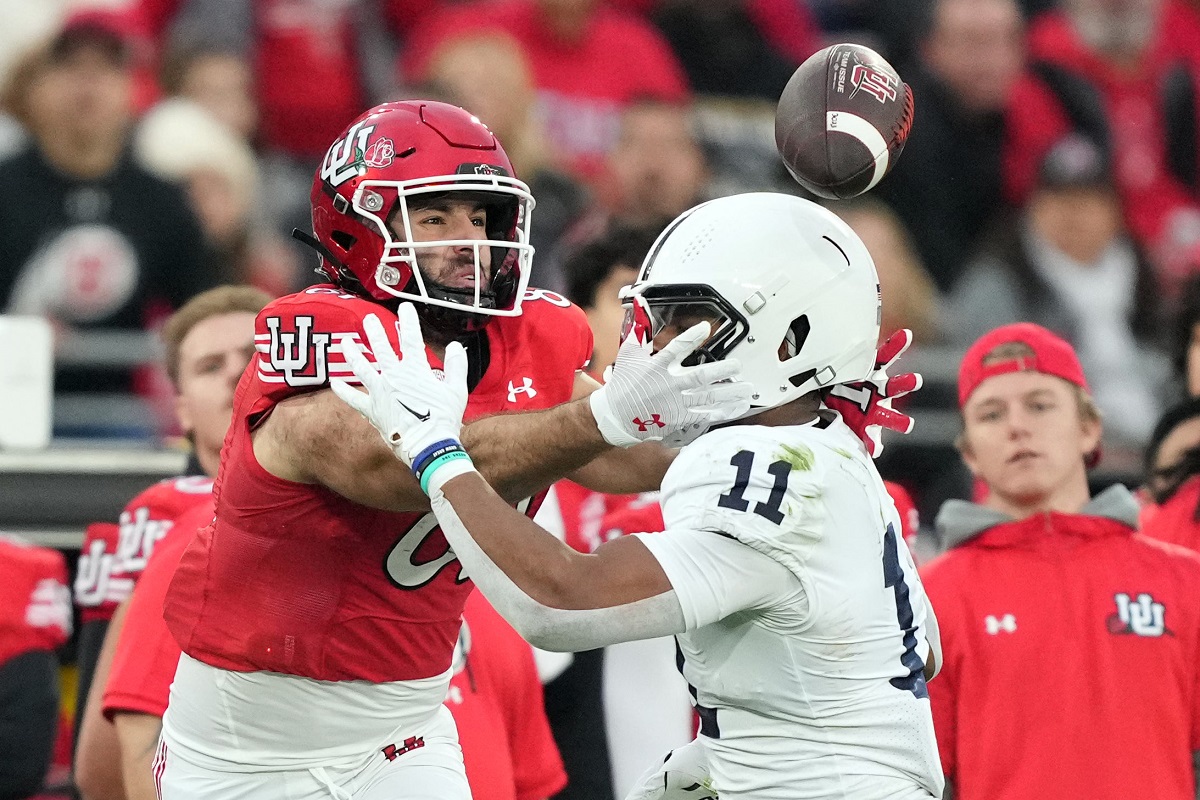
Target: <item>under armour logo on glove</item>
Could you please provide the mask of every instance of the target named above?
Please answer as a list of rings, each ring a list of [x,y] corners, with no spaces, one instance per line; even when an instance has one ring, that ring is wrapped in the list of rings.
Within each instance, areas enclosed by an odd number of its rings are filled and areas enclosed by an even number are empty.
[[[650,414],[651,419],[643,421],[641,418],[635,418],[631,421],[638,426],[639,432],[643,432],[648,431],[648,425],[654,425],[660,428],[665,427],[665,423],[663,423],[659,414]]]
[[[748,412],[753,389],[747,382],[737,380],[741,365],[734,358],[686,367],[681,363],[710,336],[710,323],[701,322],[680,334],[658,352],[654,354],[647,302],[639,295],[633,295],[635,323],[627,327],[615,364],[606,371],[606,384],[589,396],[589,403],[598,428],[605,441],[615,446],[628,447],[647,441],[663,441],[673,446],[682,446],[708,430],[712,425],[741,417]]]
[[[892,401],[919,389],[923,382],[918,373],[903,373],[889,378],[887,370],[895,364],[912,343],[912,332],[908,329],[901,329],[890,336],[878,350],[874,370],[866,381],[835,385],[825,392],[823,400],[827,407],[838,412],[846,423],[861,439],[872,458],[878,457],[883,448],[881,433],[883,428],[906,434],[912,431],[914,421],[911,417],[892,408]]]

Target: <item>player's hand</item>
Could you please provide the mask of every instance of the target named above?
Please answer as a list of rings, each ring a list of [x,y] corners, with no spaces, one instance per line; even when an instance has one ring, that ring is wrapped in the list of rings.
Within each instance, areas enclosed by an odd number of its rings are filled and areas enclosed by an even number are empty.
[[[888,371],[912,343],[912,332],[908,329],[902,329],[892,334],[877,351],[875,369],[866,381],[835,385],[824,393],[823,399],[826,407],[839,412],[846,423],[860,438],[873,458],[878,457],[883,448],[881,433],[884,428],[907,434],[913,429],[914,421],[911,417],[892,408],[892,401],[919,389],[923,382],[918,373],[904,373],[889,377]]]
[[[699,739],[670,752],[657,764],[644,774],[632,791],[627,795],[626,800],[715,800],[718,796],[711,782],[706,751]]]
[[[443,375],[438,375],[429,364],[416,310],[410,302],[398,307],[396,324],[400,346],[399,356],[393,349],[382,324],[374,313],[364,318],[363,327],[375,364],[370,363],[362,353],[361,346],[350,337],[341,338],[341,345],[345,359],[364,388],[365,393],[338,379],[331,380],[331,388],[337,396],[365,417],[377,429],[396,455],[416,473],[424,490],[433,471],[451,460],[464,460],[466,466],[471,464],[458,439],[468,398],[467,379],[467,356],[461,344],[453,342],[446,347]]]
[[[634,321],[621,344],[615,363],[605,374],[605,385],[589,396],[590,406],[601,434],[608,443],[620,447],[628,447],[647,441],[662,441],[671,446],[681,446],[696,438],[715,424],[740,417],[749,411],[752,386],[738,379],[740,362],[731,359],[685,367],[680,363],[710,336],[710,324],[702,322],[683,332],[657,353],[653,353],[648,311],[644,298],[634,295]]]

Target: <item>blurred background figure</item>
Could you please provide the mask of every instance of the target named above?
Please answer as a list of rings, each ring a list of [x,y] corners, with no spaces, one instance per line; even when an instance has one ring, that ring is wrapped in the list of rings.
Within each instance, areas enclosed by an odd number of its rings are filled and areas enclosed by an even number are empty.
[[[564,290],[559,243],[569,227],[577,221],[588,206],[591,198],[583,185],[564,168],[562,160],[546,137],[534,112],[536,96],[528,61],[518,42],[507,34],[497,31],[482,31],[449,38],[437,45],[429,59],[423,79],[427,87],[447,100],[468,110],[485,123],[505,146],[518,176],[528,185],[536,201],[529,238],[537,251],[530,285],[560,291]]]
[[[1200,62],[1200,16],[1178,0],[1063,0],[1058,6],[1032,22],[1028,36],[1030,66],[1013,91],[1010,101],[1004,161],[1006,187],[1010,201],[1021,205],[1035,189],[1040,164],[1048,150],[1066,133],[1075,130],[1099,144],[1111,163],[1114,182],[1130,232],[1154,256],[1162,288],[1172,297],[1188,267],[1187,253],[1200,238],[1200,214],[1197,210],[1200,141],[1195,134],[1196,67]]]
[[[255,75],[249,61],[236,51],[217,45],[191,44],[170,49],[164,54],[160,77],[162,91],[165,96],[184,98],[202,107],[246,143],[252,143],[257,135],[260,115],[254,85]]]
[[[911,235],[921,259],[940,292],[950,291],[987,226],[1001,211],[1001,150],[1005,133],[1004,112],[1013,86],[1022,71],[1024,23],[1014,0],[932,0],[916,4],[915,14],[923,20],[918,57],[901,73],[913,89],[915,100],[914,124],[906,146],[892,173],[879,185],[876,194],[895,209]]]
[[[0,268],[0,307],[11,313],[42,315],[51,319],[63,335],[98,329],[144,330],[152,327],[193,294],[215,283],[217,275],[196,219],[180,189],[150,174],[129,157],[129,135],[133,120],[130,40],[116,17],[98,11],[73,17],[47,47],[33,52],[14,70],[4,103],[30,132],[32,142],[0,165],[0,245],[6,256]],[[127,372],[61,367],[56,372],[56,391],[126,391],[134,388],[134,376]]]
[[[709,176],[706,160],[695,131],[690,106],[645,99],[630,105],[622,114],[618,139],[608,158],[608,170],[611,177],[608,194],[608,211],[614,220],[627,225],[663,225],[697,203],[707,199],[705,192]]]
[[[881,325],[884,335],[901,328],[913,330],[914,344],[937,344],[942,339],[942,320],[941,299],[933,282],[924,267],[911,237],[897,214],[880,201],[867,197],[828,205],[863,241],[872,257],[879,275],[881,293],[884,298]]]
[[[693,90],[701,94],[760,98],[774,102],[796,68],[809,56],[823,46],[820,30],[807,4],[790,0],[659,0],[651,17],[678,55]]]
[[[1175,395],[1185,398],[1200,397],[1200,274],[1194,274],[1185,283],[1182,288],[1175,316],[1172,334],[1173,358],[1176,386]]]
[[[1141,529],[1146,535],[1200,552],[1200,468],[1200,399],[1191,398],[1167,410],[1157,422],[1145,452],[1145,481],[1142,487]]]
[[[958,341],[964,345],[988,330],[1015,321],[1033,321],[1063,335],[1074,344],[1089,375],[1095,401],[1105,416],[1106,430],[1114,439],[1142,446],[1162,408],[1161,395],[1169,372],[1161,346],[1164,315],[1153,272],[1125,227],[1113,181],[1102,150],[1081,136],[1071,135],[1054,146],[1045,157],[1034,192],[1018,218],[1004,222],[959,283],[953,298],[953,319]]]
[[[252,149],[238,134],[195,102],[179,98],[161,101],[144,115],[134,136],[134,152],[141,164],[158,176],[184,187],[213,253],[221,282],[255,285],[275,297],[299,289],[299,267],[292,252],[260,217],[261,186],[258,166]]]
[[[73,629],[65,559],[61,553],[0,534],[0,797],[18,800],[34,796],[43,787],[54,748],[59,721],[59,686],[57,650],[65,644]]]
[[[689,94],[680,61],[658,31],[645,18],[600,0],[486,0],[447,7],[440,13],[431,15],[410,41],[401,64],[404,76],[422,77],[428,57],[440,40],[483,28],[504,31],[517,39],[530,63],[537,94],[536,112],[550,145],[565,158],[572,169],[591,181],[597,177],[617,141],[621,111],[642,97],[681,103]]]

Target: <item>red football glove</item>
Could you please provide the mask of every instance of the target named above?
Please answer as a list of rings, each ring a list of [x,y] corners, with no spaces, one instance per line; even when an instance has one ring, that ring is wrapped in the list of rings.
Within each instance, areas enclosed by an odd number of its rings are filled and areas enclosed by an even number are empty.
[[[918,373],[905,373],[889,377],[887,371],[912,344],[912,332],[908,329],[901,329],[891,335],[877,351],[875,369],[866,381],[835,385],[824,392],[823,400],[827,407],[840,413],[847,425],[859,436],[872,458],[877,458],[883,449],[881,434],[883,428],[909,434],[915,421],[909,416],[892,408],[891,401],[919,389],[923,382]]]

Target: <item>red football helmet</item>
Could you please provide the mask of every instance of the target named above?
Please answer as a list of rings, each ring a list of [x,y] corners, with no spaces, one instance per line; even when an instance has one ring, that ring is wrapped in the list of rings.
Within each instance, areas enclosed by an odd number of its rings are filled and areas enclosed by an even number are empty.
[[[533,249],[529,242],[529,223],[534,201],[526,184],[513,177],[512,165],[497,139],[476,117],[458,107],[435,101],[412,100],[380,104],[356,119],[332,145],[315,175],[311,194],[312,220],[316,242],[303,238],[321,254],[320,270],[343,289],[383,302],[397,298],[486,315],[517,316],[528,280]],[[468,192],[474,200],[482,197],[487,208],[486,238],[412,242],[409,202],[416,195]],[[418,269],[417,250],[447,247],[473,247],[476,276],[473,288],[456,288],[436,283]],[[486,270],[480,253],[490,250],[491,280],[483,280]],[[404,234],[402,241],[393,236],[389,223]]]

